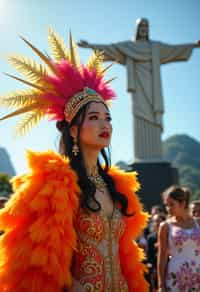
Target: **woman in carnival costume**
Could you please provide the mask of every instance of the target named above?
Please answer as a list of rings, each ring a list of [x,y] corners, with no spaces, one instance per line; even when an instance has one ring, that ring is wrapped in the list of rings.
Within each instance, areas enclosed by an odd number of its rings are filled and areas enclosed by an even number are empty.
[[[10,75],[12,77],[30,86],[30,89],[16,92],[0,99],[1,105],[13,106],[17,109],[0,120],[21,114],[25,114],[24,118],[17,126],[18,131],[24,133],[34,124],[46,116],[55,121],[58,129],[61,133],[60,148],[59,154],[52,151],[44,152],[27,151],[27,157],[30,170],[28,174],[15,177],[13,181],[14,193],[0,214],[0,229],[5,231],[0,240],[0,292],[27,292],[96,291],[134,291],[143,292],[148,291],[148,285],[144,277],[146,269],[142,262],[143,254],[136,244],[134,240],[146,225],[147,214],[142,211],[142,206],[135,193],[139,187],[135,172],[126,173],[114,167],[110,167],[107,148],[109,146],[112,132],[111,119],[108,104],[115,96],[114,91],[108,85],[111,80],[105,82],[104,75],[108,68],[102,68],[103,56],[101,52],[94,52],[86,65],[81,64],[75,46],[70,33],[69,50],[65,46],[63,40],[54,32],[50,29],[48,38],[54,58],[45,55],[24,38],[25,43],[41,58],[45,66],[36,64],[33,60],[16,55],[9,58],[10,63],[28,79],[26,80]],[[101,165],[103,159],[105,164]]]

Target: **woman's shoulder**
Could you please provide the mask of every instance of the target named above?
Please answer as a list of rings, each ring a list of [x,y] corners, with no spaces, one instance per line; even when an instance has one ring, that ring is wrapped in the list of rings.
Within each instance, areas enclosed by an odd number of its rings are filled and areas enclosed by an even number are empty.
[[[137,178],[137,172],[133,171],[125,171],[116,166],[111,166],[108,173],[113,179],[117,187],[121,188],[122,189],[126,189],[128,188],[135,192],[136,192],[139,190],[140,186],[139,182]]]
[[[45,166],[50,164],[55,166],[56,165],[60,165],[64,164],[69,166],[69,159],[66,157],[52,150],[43,151],[39,151],[27,150],[26,153],[26,157],[28,164],[28,165],[32,170],[32,168],[41,169],[41,168],[45,169]]]
[[[164,234],[168,234],[169,229],[171,225],[171,220],[170,219],[166,219],[166,220],[160,223],[159,229],[159,233]]]
[[[195,217],[197,218],[193,218],[193,219],[195,223],[195,227],[196,225],[199,229],[200,227],[200,217]]]
[[[29,168],[26,174],[16,176],[11,180],[13,189],[13,194],[11,197],[10,204],[11,208],[15,208],[19,202],[20,206],[25,207],[30,210],[36,208],[41,210],[45,208],[50,204],[55,207],[55,204],[59,204],[61,202],[59,198],[66,200],[70,199],[76,206],[78,201],[78,195],[80,191],[78,184],[78,180],[77,176],[75,172],[70,166],[68,159],[53,151],[38,152],[30,150],[28,150],[26,154]],[[27,212],[23,208],[23,212]]]
[[[165,220],[166,221],[161,222],[160,226],[165,230],[168,232],[171,228],[175,227],[179,227],[178,226],[175,220],[173,219],[175,218],[169,217]]]
[[[53,171],[62,173],[67,171],[74,172],[71,167],[70,165],[69,158],[66,157],[52,150],[42,151],[37,151],[29,150],[30,149],[26,150],[26,157],[28,169],[28,173],[33,173],[31,174],[38,173],[48,173]]]
[[[28,167],[28,171],[24,174],[20,174],[12,178],[11,182],[12,182],[14,190],[24,183],[31,180],[35,179],[35,177],[40,177],[42,178],[43,176],[48,177],[52,175],[57,178],[71,175],[70,176],[76,180],[76,175],[74,171],[71,167],[69,161],[69,159],[52,150],[45,151],[39,152],[40,151],[27,150],[26,152],[26,156]]]

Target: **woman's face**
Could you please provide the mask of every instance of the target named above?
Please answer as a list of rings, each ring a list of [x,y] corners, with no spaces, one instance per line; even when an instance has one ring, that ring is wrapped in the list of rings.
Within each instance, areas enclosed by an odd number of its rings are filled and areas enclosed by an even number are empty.
[[[200,218],[200,203],[195,204],[195,203],[191,205],[191,214],[193,217]]]
[[[165,207],[167,211],[168,214],[172,216],[175,216],[180,215],[184,212],[185,208],[185,202],[180,202],[168,196],[164,200]]]
[[[95,150],[99,151],[103,148],[109,146],[111,138],[112,132],[111,118],[108,110],[103,103],[91,102],[93,103],[90,103],[86,111],[85,117],[82,125],[80,131],[80,143],[81,147],[93,148]]]
[[[160,223],[164,220],[158,215],[160,214],[155,214],[152,218],[152,227],[153,231],[158,231],[158,230]]]

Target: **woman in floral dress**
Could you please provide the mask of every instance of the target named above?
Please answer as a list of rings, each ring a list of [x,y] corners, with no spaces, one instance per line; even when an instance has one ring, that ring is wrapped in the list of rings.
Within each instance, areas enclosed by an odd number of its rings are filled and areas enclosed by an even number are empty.
[[[159,292],[164,292],[168,291],[177,292],[179,291],[184,292],[189,292],[191,291],[200,292],[200,219],[193,219],[189,214],[189,209],[188,211],[190,193],[188,189],[183,188],[176,186],[172,186],[163,193],[163,200],[170,218],[162,223],[159,230],[158,239],[159,248],[158,249],[158,282]]]

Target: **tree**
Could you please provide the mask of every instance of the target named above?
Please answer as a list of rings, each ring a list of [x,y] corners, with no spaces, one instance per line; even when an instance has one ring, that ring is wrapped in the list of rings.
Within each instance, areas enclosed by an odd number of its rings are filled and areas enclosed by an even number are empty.
[[[192,200],[200,200],[200,191],[198,188],[198,190],[193,193],[195,194],[192,194]]]
[[[12,192],[12,186],[9,180],[10,180],[10,178],[8,174],[4,173],[0,173],[0,196],[9,196]]]

